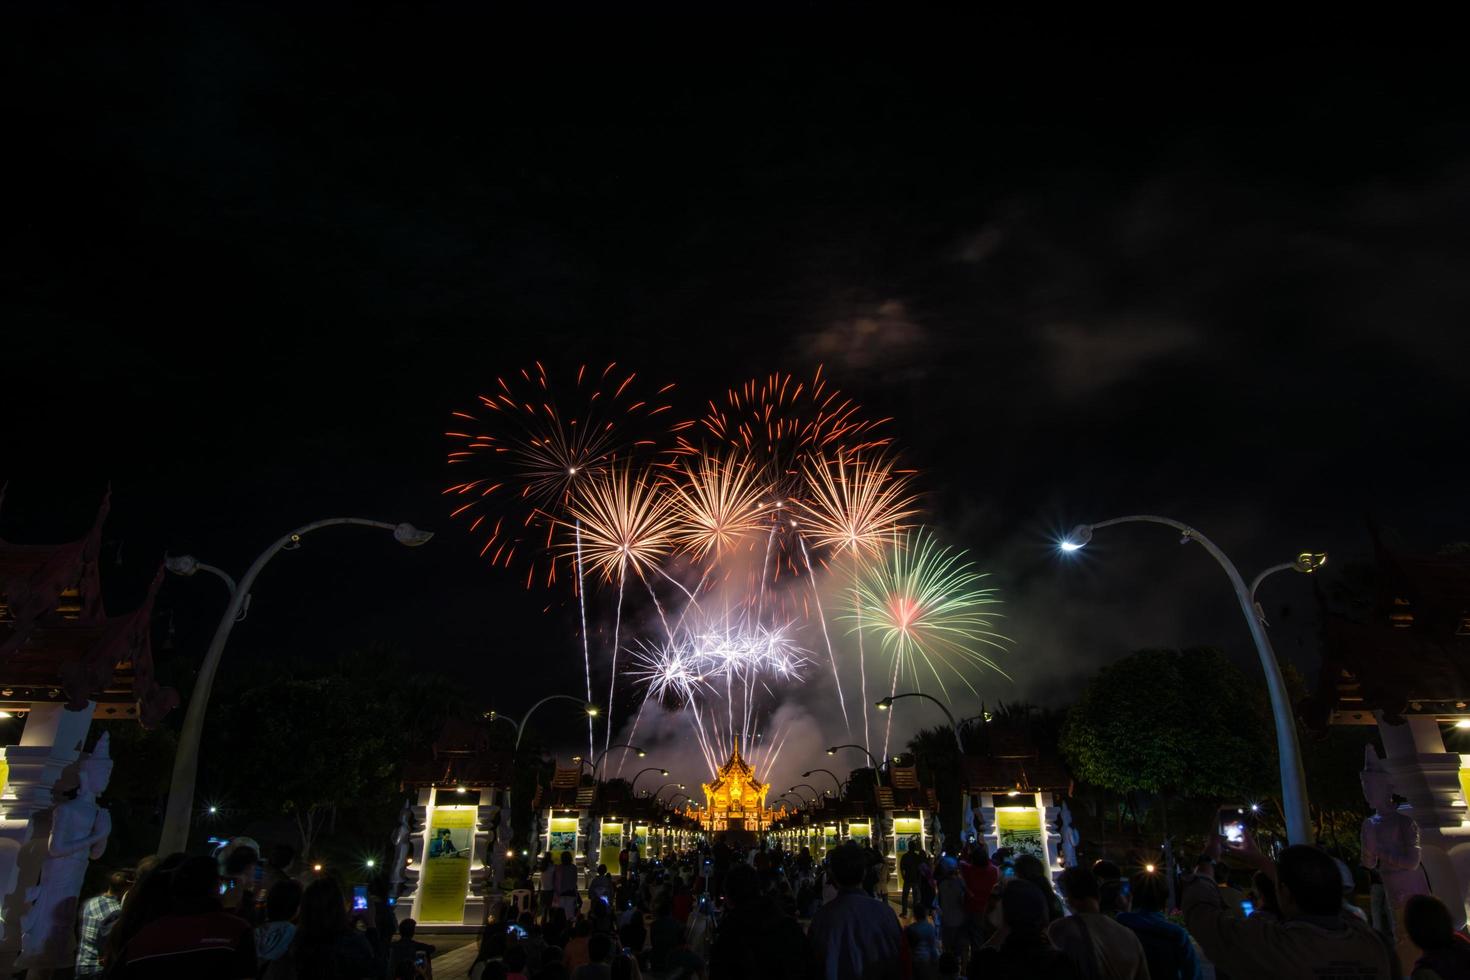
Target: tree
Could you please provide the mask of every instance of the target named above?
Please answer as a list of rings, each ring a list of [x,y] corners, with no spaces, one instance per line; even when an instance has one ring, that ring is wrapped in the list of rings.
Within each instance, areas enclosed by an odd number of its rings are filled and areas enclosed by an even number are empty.
[[[913,754],[921,783],[935,790],[939,803],[939,816],[942,830],[951,842],[957,841],[962,824],[961,766],[953,728],[946,726],[920,730],[909,742],[908,748]]]
[[[432,742],[448,718],[466,711],[460,686],[440,675],[410,669],[405,658],[381,647],[341,661],[334,668],[312,675],[275,674],[240,692],[227,707],[207,752],[208,771],[221,777],[219,791],[243,815],[290,818],[296,824],[303,855],[313,855],[324,828],[350,853],[373,853],[384,844],[398,818],[404,797],[400,784],[401,768],[413,749]]]
[[[1242,671],[1217,649],[1198,648],[1181,651],[1141,650],[1103,669],[1089,685],[1081,701],[1069,711],[1059,744],[1074,774],[1082,781],[1126,796],[1140,790],[1159,795],[1164,802],[1176,797],[1218,801],[1248,798],[1268,784],[1269,739],[1256,694]]]

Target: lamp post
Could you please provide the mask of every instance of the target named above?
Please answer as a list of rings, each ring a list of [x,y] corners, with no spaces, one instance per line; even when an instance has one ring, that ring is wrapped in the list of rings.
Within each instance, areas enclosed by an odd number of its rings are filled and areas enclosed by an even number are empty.
[[[310,523],[294,529],[271,544],[255,560],[238,583],[217,567],[199,562],[191,555],[166,558],[165,565],[170,572],[188,577],[202,570],[220,577],[230,590],[230,600],[217,626],[200,667],[180,731],[158,852],[166,854],[181,851],[186,847],[193,804],[205,712],[224,648],[235,623],[243,619],[248,611],[251,589],[263,568],[281,550],[297,550],[305,535],[321,528],[339,525],[354,525],[390,530],[397,542],[407,547],[417,547],[430,540],[434,533],[420,530],[407,523],[396,524],[358,518],[331,518]]]
[[[679,797],[683,797],[691,802],[692,802],[691,798],[686,794],[682,792],[671,795],[668,802],[671,807],[674,807],[675,802]]]
[[[675,786],[682,790],[685,789],[685,784],[673,782],[669,782],[658,787],[651,795],[656,800],[664,789],[670,786]]]
[[[833,780],[839,799],[842,792],[842,783],[835,774],[831,770],[819,768],[807,771],[802,773],[803,778],[809,778],[815,773],[823,773],[829,776]]]
[[[959,727],[952,713],[945,704],[932,696],[921,692],[910,692],[892,695],[879,700],[875,705],[882,712],[890,709],[894,701],[907,697],[916,697],[928,700],[937,705],[949,721],[954,735],[960,760],[964,758],[964,750],[960,737]]]
[[[797,784],[789,789],[787,793],[796,795],[798,799],[802,799],[804,804],[814,802],[816,798],[821,795],[809,784]],[[813,799],[808,801],[801,797],[797,791],[803,787],[812,791],[813,795]]]
[[[793,809],[799,809],[806,805],[808,802],[799,795],[789,791],[776,798],[779,800],[788,799],[795,800],[797,805]]]
[[[1090,541],[1096,529],[1122,523],[1154,523],[1172,528],[1182,534],[1181,543],[1198,542],[1225,571],[1246,621],[1264,673],[1272,711],[1279,756],[1279,773],[1288,840],[1294,844],[1311,844],[1313,838],[1305,780],[1295,722],[1281,669],[1265,629],[1265,620],[1254,600],[1254,591],[1268,574],[1289,568],[1308,575],[1325,565],[1326,554],[1302,553],[1295,561],[1274,566],[1263,571],[1248,588],[1233,562],[1206,536],[1186,524],[1159,515],[1130,515],[1078,526],[1057,546],[1065,553],[1077,552]]]
[[[849,748],[861,750],[869,759],[873,764],[875,772],[881,771],[881,764],[877,758],[873,756],[866,747],[853,743],[848,743],[829,747],[826,751],[829,756],[834,756],[840,750]]]
[[[634,792],[638,778],[642,775],[649,772],[657,772],[664,776],[668,776],[670,771],[656,767],[650,767],[641,770],[631,779],[629,791],[631,796]]]
[[[516,731],[516,739],[513,748],[517,751],[526,726],[531,716],[539,707],[553,700],[568,700],[582,705],[585,713],[590,718],[596,718],[600,712],[599,706],[586,701],[584,698],[567,695],[552,695],[542,699],[531,706],[519,722],[493,711],[489,711],[486,716],[490,721],[504,721],[512,725]]]
[[[646,752],[643,748],[629,743],[619,743],[610,746],[601,754],[600,754],[592,764],[592,773],[595,781],[597,781],[601,763],[602,763],[610,752],[619,748],[634,750],[639,758],[646,758]]]

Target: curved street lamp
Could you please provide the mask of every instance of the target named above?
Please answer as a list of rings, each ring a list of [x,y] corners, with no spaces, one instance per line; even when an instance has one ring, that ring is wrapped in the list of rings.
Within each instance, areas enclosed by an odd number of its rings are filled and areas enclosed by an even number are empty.
[[[1225,571],[1246,621],[1264,673],[1271,706],[1278,749],[1283,811],[1286,819],[1288,841],[1294,844],[1311,844],[1313,837],[1304,773],[1293,713],[1281,669],[1265,629],[1265,619],[1254,599],[1254,592],[1267,575],[1289,568],[1305,574],[1313,573],[1326,563],[1327,554],[1304,552],[1294,561],[1273,566],[1262,572],[1248,587],[1233,562],[1206,536],[1182,522],[1156,515],[1131,515],[1078,526],[1057,545],[1064,552],[1073,553],[1087,545],[1096,529],[1122,523],[1150,523],[1164,525],[1182,533],[1181,543],[1198,542]]]
[[[824,795],[823,793],[818,791],[815,787],[803,782],[802,784],[797,784],[791,788],[791,792],[804,788],[810,790],[813,794],[812,802],[814,803]]]
[[[238,583],[217,567],[199,562],[191,554],[166,558],[165,567],[172,573],[186,577],[204,571],[221,578],[230,590],[230,600],[216,628],[199,670],[180,731],[158,852],[166,854],[185,850],[190,826],[205,712],[224,649],[234,624],[244,619],[248,611],[251,587],[266,564],[281,550],[298,550],[305,535],[325,527],[341,525],[363,526],[389,530],[398,543],[407,547],[418,547],[433,538],[433,532],[421,530],[408,523],[395,524],[359,518],[332,518],[313,522],[294,529],[271,544],[255,560]]]
[[[519,723],[508,716],[501,715],[493,710],[486,713],[487,719],[491,721],[504,721],[512,725],[516,731],[516,739],[513,748],[517,751],[526,726],[532,714],[541,706],[551,701],[558,700],[567,700],[581,705],[589,718],[596,718],[600,712],[598,706],[582,698],[568,695],[552,695],[542,699],[531,706],[523,716]]]
[[[619,743],[610,746],[601,753],[592,764],[592,768],[594,780],[596,782],[600,770],[600,766],[610,752],[619,748],[634,750],[639,758],[646,758],[646,752],[643,748],[629,743]]]
[[[878,759],[864,746],[853,743],[847,743],[830,747],[826,751],[829,756],[834,756],[839,750],[851,748],[860,750],[866,755],[873,764],[874,771],[881,771],[882,766]]]
[[[829,776],[833,780],[839,799],[842,792],[842,782],[838,778],[835,773],[828,769],[820,768],[807,771],[802,773],[803,778],[809,778],[815,773],[823,773]]]
[[[909,693],[891,695],[882,699],[875,704],[878,710],[885,711],[890,709],[894,701],[908,697],[916,697],[926,699],[937,705],[945,715],[950,723],[955,739],[960,758],[963,759],[965,753],[960,737],[959,727],[950,709],[942,702],[930,695],[920,692],[907,692]]]
[[[670,782],[660,785],[656,790],[652,792],[651,797],[657,800],[663,789],[667,788],[670,786],[676,786],[681,790],[685,788],[685,783]]]
[[[669,770],[658,767],[648,767],[637,772],[630,782],[630,795],[632,795],[636,787],[636,783],[639,777],[644,774],[650,772],[657,772],[664,776],[669,776]]]

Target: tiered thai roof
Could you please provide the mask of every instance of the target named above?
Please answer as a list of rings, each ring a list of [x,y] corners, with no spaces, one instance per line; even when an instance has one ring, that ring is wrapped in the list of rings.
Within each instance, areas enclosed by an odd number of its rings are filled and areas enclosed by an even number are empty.
[[[539,787],[532,804],[537,807],[547,807],[557,809],[590,809],[596,800],[597,788],[594,784],[583,785],[582,778],[583,768],[580,764],[574,767],[566,768],[557,766],[548,787]]]
[[[507,788],[513,776],[513,754],[509,751],[492,749],[489,733],[484,726],[457,719],[449,719],[430,747],[405,765],[402,782],[405,787],[428,786],[461,786],[469,788]]]
[[[712,782],[702,784],[706,802],[704,820],[712,827],[732,819],[767,822],[772,818],[766,807],[766,797],[771,785],[759,781],[752,766],[741,757],[737,738],[733,745],[731,757],[719,767]]]
[[[108,616],[103,605],[98,566],[102,527],[110,506],[105,496],[90,530],[80,540],[54,545],[15,544],[0,538],[0,704],[15,705],[61,701],[78,710],[94,699],[100,717],[136,716],[145,727],[155,727],[179,701],[176,691],[156,684],[149,630],[154,601],[164,573],[161,563],[139,608],[119,616]]]
[[[878,808],[892,810],[937,809],[937,797],[933,788],[921,786],[916,766],[892,765],[889,769],[889,785],[875,787],[875,797]]]
[[[1308,727],[1322,732],[1329,724],[1373,724],[1375,711],[1381,711],[1388,722],[1397,723],[1407,714],[1464,714],[1470,704],[1470,553],[1415,555],[1392,550],[1375,537],[1375,562],[1369,587],[1345,602],[1331,600],[1319,592],[1322,617],[1321,667],[1315,692],[1298,706],[1298,713]]]
[[[962,780],[964,790],[968,793],[1007,791],[1031,792],[1041,790],[1070,791],[1072,780],[1061,760],[1051,753],[1039,749],[1024,726],[1010,725],[998,719],[986,727],[988,749],[987,754],[966,756],[962,761]]]

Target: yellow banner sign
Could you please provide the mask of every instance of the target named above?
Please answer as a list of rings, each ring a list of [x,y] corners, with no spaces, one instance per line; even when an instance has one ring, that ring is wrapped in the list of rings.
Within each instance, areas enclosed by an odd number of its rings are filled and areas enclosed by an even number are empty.
[[[467,895],[475,826],[476,806],[436,806],[431,811],[425,859],[420,877],[418,897],[418,921],[426,923],[462,923]]]

